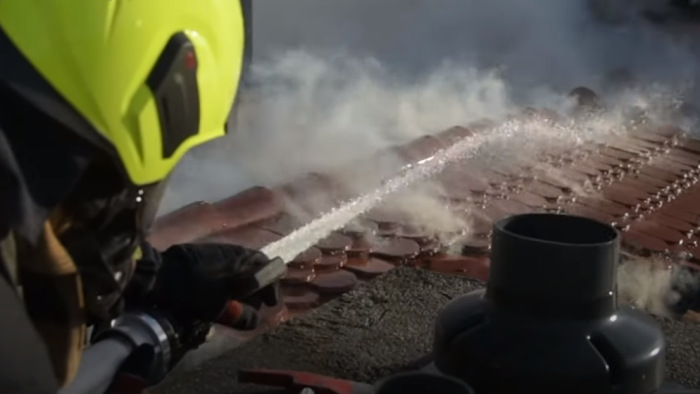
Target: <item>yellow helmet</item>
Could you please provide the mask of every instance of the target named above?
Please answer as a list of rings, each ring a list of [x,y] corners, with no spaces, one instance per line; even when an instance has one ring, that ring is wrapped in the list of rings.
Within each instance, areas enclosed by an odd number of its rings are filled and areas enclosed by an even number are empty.
[[[113,151],[122,163],[126,173],[134,185],[148,185],[165,179],[184,154],[191,148],[224,134],[227,120],[237,91],[242,65],[244,42],[243,18],[239,0],[1,0],[0,5],[0,29],[24,58],[45,81],[88,125],[94,135],[88,137]]]

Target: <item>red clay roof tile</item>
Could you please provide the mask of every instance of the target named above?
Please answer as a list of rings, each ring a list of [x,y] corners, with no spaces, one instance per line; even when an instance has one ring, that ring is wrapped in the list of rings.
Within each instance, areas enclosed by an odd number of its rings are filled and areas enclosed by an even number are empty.
[[[396,266],[386,261],[376,257],[372,257],[370,258],[349,258],[347,263],[344,268],[345,269],[355,274],[358,278],[371,279],[391,270]]]
[[[308,217],[314,217],[332,208],[344,199],[343,188],[335,181],[331,177],[315,173],[310,173],[303,177],[288,183],[277,190],[286,198],[288,211]],[[301,212],[297,211],[301,208]]]
[[[329,255],[324,255],[317,265],[314,266],[315,271],[320,274],[321,273],[336,271],[345,266],[347,262],[347,255],[341,251],[339,254]]]
[[[281,214],[285,208],[283,195],[278,192],[262,187],[258,186],[250,188],[231,197],[215,203],[214,207],[219,214],[219,219],[223,221],[228,228],[236,228],[244,226]]]
[[[438,137],[426,135],[396,148],[395,147],[397,155],[408,163],[415,164],[415,163],[431,157],[441,149],[443,149],[445,146]]]
[[[391,262],[397,264],[406,264],[419,255],[420,251],[420,245],[416,242],[408,239],[398,238],[389,238],[372,245],[370,253],[371,255]]]
[[[235,244],[254,249],[260,249],[267,245],[280,239],[279,235],[269,231],[252,226],[247,226],[243,227],[235,228],[226,231],[217,233],[200,239],[196,242],[205,243],[209,242],[216,243],[222,243]]]
[[[195,202],[170,213],[158,219],[154,225],[153,231],[149,238],[154,247],[163,250],[174,244],[190,242],[225,229],[225,223],[220,216],[218,211],[210,204],[205,202]]]
[[[288,263],[288,267],[299,269],[313,269],[314,266],[319,264],[323,256],[321,250],[316,247],[311,247],[304,252],[295,257],[293,260]]]
[[[342,294],[355,288],[359,282],[355,274],[346,270],[338,270],[333,272],[325,273],[317,275],[315,279],[310,283],[311,287],[320,294],[324,295],[333,294]]]
[[[262,229],[273,232],[281,236],[285,236],[293,232],[304,224],[302,220],[288,213],[284,213],[280,215],[271,217],[253,224],[255,226]]]
[[[463,256],[447,255],[439,255],[427,260],[424,267],[438,272],[453,274],[458,274],[486,281],[488,279],[489,261],[487,258],[479,258]]]
[[[473,130],[463,127],[459,126],[455,126],[445,131],[439,133],[435,136],[441,140],[444,145],[449,146],[463,139],[474,135],[475,132]]]
[[[301,310],[303,311],[311,309],[319,305],[320,303],[320,298],[319,294],[309,289],[303,288],[301,292],[295,293],[283,293],[286,307],[292,310]]]
[[[334,233],[329,236],[319,241],[316,246],[320,249],[323,253],[332,255],[343,254],[350,249],[353,244],[353,240],[349,237],[338,233]]]
[[[286,274],[281,280],[282,285],[290,285],[295,286],[304,284],[310,282],[315,279],[316,273],[313,268],[300,269],[292,267],[288,267]]]

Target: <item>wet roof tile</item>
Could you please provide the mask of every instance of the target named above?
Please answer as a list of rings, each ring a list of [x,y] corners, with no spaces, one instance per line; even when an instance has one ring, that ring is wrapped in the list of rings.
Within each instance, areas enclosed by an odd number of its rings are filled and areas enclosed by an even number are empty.
[[[254,249],[260,249],[267,245],[280,239],[282,237],[270,231],[251,226],[245,226],[243,227],[231,229],[204,237],[197,240],[198,243],[222,243],[235,244]]]
[[[283,195],[277,191],[258,186],[249,189],[214,204],[214,208],[218,211],[220,220],[224,222],[226,227],[231,228],[236,228],[251,224],[281,214],[285,208]]]
[[[448,146],[460,141],[465,138],[473,136],[475,132],[471,129],[459,126],[455,126],[445,131],[439,133],[435,136],[445,145]]]
[[[225,224],[218,212],[211,204],[204,202],[195,202],[170,213],[158,219],[154,225],[153,231],[148,240],[157,248],[163,250],[174,244],[181,243],[190,242],[225,229]]]
[[[442,142],[440,138],[430,135],[426,135],[396,148],[396,152],[399,158],[401,158],[410,163],[415,163],[431,157],[441,149],[443,149],[446,145]]]

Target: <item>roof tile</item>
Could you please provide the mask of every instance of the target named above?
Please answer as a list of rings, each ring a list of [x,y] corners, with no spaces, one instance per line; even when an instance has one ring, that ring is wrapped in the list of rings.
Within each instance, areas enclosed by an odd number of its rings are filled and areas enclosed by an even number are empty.
[[[489,262],[488,258],[469,257],[465,256],[441,254],[426,260],[423,266],[433,271],[451,274],[458,274],[486,281],[488,277],[489,266]]]
[[[252,226],[244,226],[246,227],[234,228],[207,236],[198,240],[197,243],[222,243],[235,244],[254,249],[260,249],[267,245],[280,239],[282,237],[272,232]]]
[[[226,228],[225,223],[220,214],[211,204],[204,202],[195,202],[170,213],[158,219],[154,225],[153,231],[149,238],[154,247],[163,250],[174,244],[190,242],[222,230]]]
[[[400,159],[401,157],[406,163],[415,164],[431,157],[441,149],[443,149],[445,146],[438,137],[427,135],[395,148],[395,151]]]
[[[224,221],[225,227],[232,228],[236,228],[258,222],[267,218],[281,214],[285,208],[283,195],[277,191],[258,186],[248,189],[233,196],[213,204],[219,215],[219,219]]]
[[[314,290],[323,295],[335,295],[344,293],[353,289],[359,284],[359,282],[355,274],[346,270],[339,270],[333,272],[318,274],[314,280],[310,282],[310,284]]]
[[[344,269],[354,273],[358,278],[371,279],[391,270],[396,266],[375,256],[370,258],[349,258],[347,263],[344,268]]]
[[[444,145],[448,146],[453,144],[465,138],[473,136],[475,132],[471,129],[459,126],[456,126],[444,131],[437,134],[436,137],[441,140]]]
[[[320,304],[320,298],[319,294],[309,289],[304,288],[301,292],[297,293],[288,293],[284,294],[284,298],[286,307],[291,310],[308,310],[314,308]]]
[[[280,280],[283,285],[292,285],[289,287],[294,287],[300,285],[305,284],[310,282],[316,278],[316,273],[313,268],[309,268],[299,269],[301,268],[288,267],[287,271],[284,277]]]

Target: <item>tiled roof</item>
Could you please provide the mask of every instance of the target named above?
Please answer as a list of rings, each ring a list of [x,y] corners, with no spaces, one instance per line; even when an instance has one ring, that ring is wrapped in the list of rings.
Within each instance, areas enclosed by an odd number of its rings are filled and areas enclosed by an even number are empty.
[[[696,234],[700,229],[700,141],[691,139],[679,128],[670,126],[647,126],[642,130],[599,144],[590,144],[561,155],[546,157],[547,165],[558,168],[560,176],[533,175],[525,167],[509,172],[473,168],[458,164],[450,166],[433,180],[441,185],[440,198],[447,206],[454,207],[454,216],[466,215],[465,205],[470,205],[470,232],[468,238],[460,240],[461,252],[450,251],[431,235],[411,227],[401,214],[385,210],[375,210],[366,214],[350,227],[335,233],[297,257],[289,266],[287,275],[282,282],[285,303],[290,315],[302,313],[399,265],[411,265],[442,272],[482,279],[487,279],[489,264],[489,236],[492,222],[512,214],[541,211],[578,214],[612,224],[623,232],[623,248],[630,253],[645,256],[652,255],[674,257],[660,260],[669,262],[683,256],[683,264],[694,265],[700,258],[700,248]],[[310,217],[299,217],[298,207],[304,207],[306,213],[328,209],[351,193],[336,182],[330,174],[309,174],[302,178],[276,189],[255,187],[217,203],[197,202],[173,212],[159,219],[150,240],[157,248],[164,249],[173,244],[185,242],[226,242],[259,248],[278,240],[304,224]],[[439,150],[471,136],[490,125],[488,121],[475,124],[455,127],[438,134],[424,136],[391,151],[406,163],[416,163],[433,155]],[[558,115],[552,111],[527,109],[531,113],[557,120]],[[589,192],[582,196],[573,190],[572,183],[585,186]],[[399,170],[404,163],[398,163],[394,170]]]

